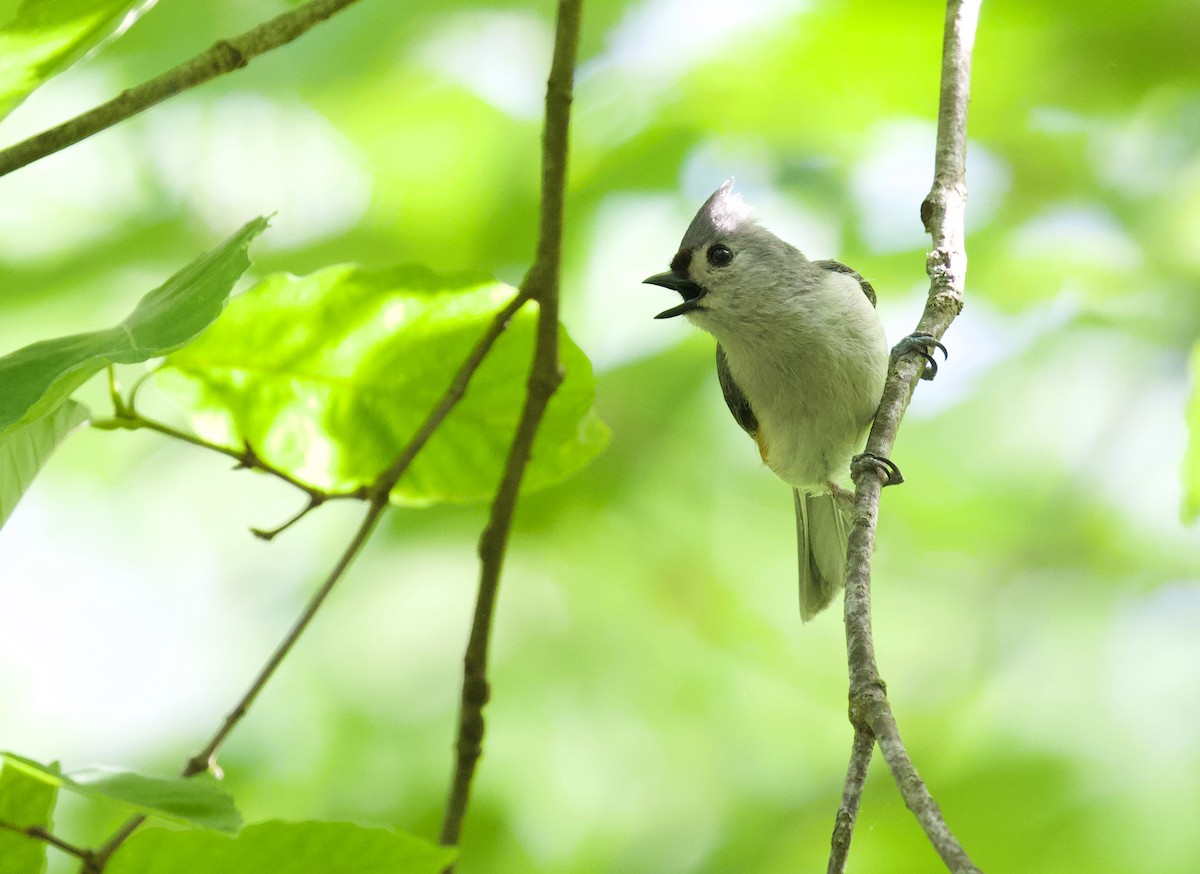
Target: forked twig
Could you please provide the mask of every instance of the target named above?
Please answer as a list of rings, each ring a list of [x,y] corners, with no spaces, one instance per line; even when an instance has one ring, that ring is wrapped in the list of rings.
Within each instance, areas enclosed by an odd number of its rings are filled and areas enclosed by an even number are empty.
[[[912,764],[902,741],[875,660],[870,617],[870,570],[883,476],[879,467],[864,465],[855,469],[856,490],[849,542],[845,605],[846,636],[850,681],[850,718],[857,734],[847,778],[846,795],[852,794],[852,777],[865,772],[872,746],[859,738],[874,738],[905,800],[948,869],[959,874],[979,871],[947,826],[939,808]],[[946,15],[933,189],[920,208],[922,220],[934,243],[926,264],[932,285],[916,332],[940,338],[961,309],[966,267],[964,239],[966,125],[972,49],[981,0],[948,0]],[[914,356],[894,356],[866,449],[868,453],[885,458],[890,455],[900,423],[926,362]],[[828,870],[841,871],[853,824],[845,827],[840,810]]]

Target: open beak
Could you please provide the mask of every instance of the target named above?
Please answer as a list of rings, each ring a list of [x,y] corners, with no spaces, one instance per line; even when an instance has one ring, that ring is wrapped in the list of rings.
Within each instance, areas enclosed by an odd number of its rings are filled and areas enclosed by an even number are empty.
[[[669,271],[648,277],[642,283],[656,285],[676,291],[684,298],[683,302],[656,315],[656,319],[672,318],[681,315],[698,308],[700,299],[706,294],[707,290],[685,276],[673,271]]]

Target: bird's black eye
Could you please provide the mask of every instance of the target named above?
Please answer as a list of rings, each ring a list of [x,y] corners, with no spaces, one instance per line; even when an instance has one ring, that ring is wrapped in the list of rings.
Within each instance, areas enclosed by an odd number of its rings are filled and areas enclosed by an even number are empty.
[[[710,247],[707,252],[707,259],[710,264],[715,267],[722,267],[728,265],[733,259],[733,252],[726,246],[721,244],[717,244]]]

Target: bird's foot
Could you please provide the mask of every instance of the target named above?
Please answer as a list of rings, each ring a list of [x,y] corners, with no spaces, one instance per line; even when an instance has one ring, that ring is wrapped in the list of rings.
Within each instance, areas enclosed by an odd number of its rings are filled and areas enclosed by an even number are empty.
[[[879,474],[883,487],[904,483],[904,478],[896,464],[889,459],[870,453],[863,453],[855,456],[851,461],[851,472],[856,481],[860,473],[865,469],[873,469]]]
[[[941,350],[944,360],[949,358],[947,348],[937,338],[930,334],[921,332],[916,332],[905,337],[890,351],[893,359],[914,353],[925,359],[926,365],[921,375],[921,379],[932,380],[938,372],[938,365],[933,355],[933,350]]]

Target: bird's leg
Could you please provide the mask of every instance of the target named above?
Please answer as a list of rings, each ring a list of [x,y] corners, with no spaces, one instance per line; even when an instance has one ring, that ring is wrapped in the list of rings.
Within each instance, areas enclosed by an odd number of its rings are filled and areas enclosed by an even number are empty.
[[[906,355],[915,354],[925,359],[926,365],[921,375],[921,379],[932,380],[938,372],[938,365],[932,353],[936,348],[942,352],[944,359],[948,359],[948,352],[945,346],[935,337],[929,333],[916,332],[905,337],[892,349],[891,354],[893,360]]]
[[[853,490],[845,488],[835,482],[829,481],[827,485],[836,502],[845,509],[849,509],[852,505],[855,494]]]
[[[878,472],[882,480],[882,487],[904,483],[904,478],[897,465],[889,459],[870,453],[863,453],[855,456],[851,461],[851,469],[852,475],[856,480],[859,473],[865,468],[871,468]]]

